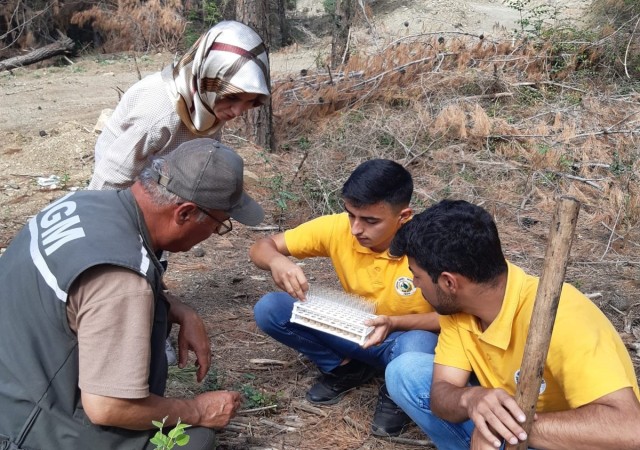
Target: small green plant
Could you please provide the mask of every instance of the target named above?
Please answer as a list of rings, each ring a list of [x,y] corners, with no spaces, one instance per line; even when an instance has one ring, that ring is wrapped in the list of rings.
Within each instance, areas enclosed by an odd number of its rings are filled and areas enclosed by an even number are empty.
[[[620,176],[632,170],[633,164],[632,162],[626,161],[623,160],[618,152],[613,152],[613,160],[610,166],[610,171],[616,176]]]
[[[207,374],[202,382],[200,391],[203,392],[214,391],[223,389],[223,376],[212,366],[209,370]]]
[[[327,54],[321,49],[319,50],[318,50],[314,58],[314,61],[316,68],[321,69],[325,67],[326,65]]]
[[[274,175],[270,180],[270,186],[272,193],[272,198],[278,208],[283,212],[288,209],[288,202],[298,200],[298,196],[292,192],[289,191],[290,187],[289,184],[286,183],[282,174]]]
[[[505,0],[505,5],[515,10],[520,14],[520,19],[515,22],[520,26],[519,30],[515,29],[514,34],[522,36],[541,36],[545,22],[555,20],[559,17],[560,7],[555,7],[543,4],[541,5],[531,5],[532,0]]]
[[[245,383],[239,386],[238,391],[241,392],[244,398],[243,408],[251,409],[254,408],[260,408],[270,406],[277,405],[278,401],[278,394],[275,394],[263,391],[256,388],[250,384]],[[251,374],[245,374],[245,378],[252,379],[256,377]]]
[[[112,65],[116,64],[116,61],[112,59],[108,59],[98,56],[100,57],[97,57],[96,61],[99,65],[104,66]]]
[[[567,172],[571,171],[572,168],[574,163],[573,159],[570,155],[564,154],[562,154],[559,159],[558,163],[560,167],[563,171]]]
[[[385,148],[392,148],[394,147],[396,142],[395,138],[392,134],[385,132],[380,132],[382,133],[377,136],[377,141],[379,146]]]
[[[182,369],[177,366],[169,366],[168,373],[168,381],[173,385],[198,393],[218,390],[222,389],[224,376],[212,365],[201,383],[197,383],[196,378],[197,367],[190,365]]]
[[[156,446],[154,450],[170,450],[177,446],[181,447],[187,445],[191,437],[183,431],[190,426],[192,425],[181,423],[180,419],[178,419],[176,426],[171,429],[166,436],[163,432],[163,428],[168,416],[165,416],[161,422],[153,420],[152,424],[159,429],[154,436],[149,441]]]
[[[60,187],[62,188],[66,187],[69,183],[71,179],[70,175],[68,173],[64,173],[60,178]]]
[[[537,144],[537,152],[538,154],[543,156],[547,154],[551,149],[551,148],[552,147],[545,143],[541,143]]]
[[[271,155],[267,152],[261,151],[259,151],[257,155],[262,159],[265,164],[270,164],[272,163],[271,159]]]
[[[463,168],[459,173],[459,176],[465,181],[472,184],[476,182],[477,181],[477,177],[475,173],[472,169],[467,168]]]
[[[311,146],[311,143],[308,138],[303,136],[298,139],[298,146],[300,149],[300,150],[304,151],[308,150]]]
[[[249,408],[268,406],[269,402],[265,394],[256,389],[252,386],[247,384],[243,384],[240,389],[241,393],[242,393],[246,400],[245,405]]]
[[[549,187],[555,187],[560,177],[561,176],[556,173],[551,171],[541,172],[539,178],[541,185]]]
[[[532,106],[544,99],[544,95],[540,91],[529,86],[523,86],[519,91],[517,97],[519,103],[525,106]]]

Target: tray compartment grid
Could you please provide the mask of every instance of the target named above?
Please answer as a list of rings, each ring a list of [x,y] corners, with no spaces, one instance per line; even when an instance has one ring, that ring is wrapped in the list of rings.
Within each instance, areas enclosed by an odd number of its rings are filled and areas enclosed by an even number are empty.
[[[368,335],[372,332],[374,327],[364,325],[364,321],[375,317],[375,303],[354,295],[327,288],[311,288],[305,301],[298,301],[294,303],[291,319],[292,322],[334,335],[363,345]]]

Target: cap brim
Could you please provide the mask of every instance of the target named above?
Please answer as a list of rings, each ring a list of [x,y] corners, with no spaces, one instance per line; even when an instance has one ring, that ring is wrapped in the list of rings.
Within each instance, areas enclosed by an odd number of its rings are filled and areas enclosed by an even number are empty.
[[[264,218],[264,212],[261,206],[250,197],[250,196],[243,192],[239,202],[228,212],[231,218],[245,225],[254,226],[260,224]]]

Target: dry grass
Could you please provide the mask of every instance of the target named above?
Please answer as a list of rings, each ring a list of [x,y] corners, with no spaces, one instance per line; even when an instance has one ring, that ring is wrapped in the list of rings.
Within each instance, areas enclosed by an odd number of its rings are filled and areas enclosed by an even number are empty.
[[[142,3],[135,0],[112,0],[75,13],[71,19],[71,23],[82,27],[89,23],[98,32],[102,33],[104,41],[103,50],[109,52],[128,50],[134,51],[165,50],[174,51],[179,48],[187,23],[181,14],[183,9],[181,0],[150,0]]]
[[[295,226],[305,218],[298,212],[309,207],[314,215],[339,210],[335,195],[352,169],[367,158],[388,157],[405,164],[412,171],[416,184],[414,206],[417,211],[443,198],[462,198],[482,205],[495,215],[508,259],[537,275],[541,271],[549,224],[558,196],[567,194],[578,199],[582,205],[566,279],[591,296],[622,333],[638,369],[640,361],[635,348],[640,341],[640,309],[634,306],[640,290],[640,224],[639,157],[640,109],[638,84],[612,75],[611,71],[601,70],[603,48],[599,44],[574,46],[574,53],[555,54],[557,43],[515,42],[490,42],[469,38],[446,38],[443,44],[430,38],[396,43],[379,54],[353,59],[335,74],[322,71],[276,81],[275,104],[280,145],[288,151],[277,155],[289,163],[279,166],[288,190],[298,195],[298,201],[289,201],[288,211],[277,210],[285,226]]]
[[[325,203],[315,210],[331,210],[330,198],[353,167],[363,160],[372,157],[388,157],[402,161],[419,174],[423,171],[429,173],[428,189],[419,185],[420,191],[427,192],[430,201],[449,196],[460,196],[504,203],[523,211],[539,205],[550,208],[557,194],[572,194],[584,202],[584,214],[610,225],[618,218],[617,231],[635,230],[640,212],[638,187],[638,140],[640,113],[635,86],[613,80],[608,84],[592,69],[576,68],[572,61],[585,52],[586,44],[577,49],[574,55],[554,55],[552,43],[520,42],[491,42],[470,38],[448,38],[442,43],[432,37],[422,41],[399,42],[386,48],[382,53],[364,58],[353,57],[339,73],[320,72],[277,81],[274,97],[279,142],[291,151],[297,150],[308,154],[298,185],[304,198]],[[328,181],[321,191],[304,189],[318,179]],[[599,51],[599,46],[588,46],[592,55]],[[487,183],[487,179],[500,180],[499,184]],[[558,71],[559,59],[565,65]]]

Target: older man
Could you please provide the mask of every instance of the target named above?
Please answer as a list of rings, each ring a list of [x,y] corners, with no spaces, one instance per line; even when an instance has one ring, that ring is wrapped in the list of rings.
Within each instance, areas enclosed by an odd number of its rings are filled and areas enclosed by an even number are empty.
[[[213,429],[225,426],[241,404],[238,392],[217,391],[201,394],[192,399],[163,398],[167,373],[165,339],[170,322],[180,324],[179,344],[181,364],[186,363],[188,350],[195,351],[198,380],[202,380],[210,367],[210,344],[203,323],[194,310],[163,293],[162,267],[154,255],[160,251],[185,251],[214,233],[223,234],[232,230],[231,218],[246,224],[259,224],[264,211],[243,190],[243,161],[235,152],[208,138],[189,141],[165,157],[154,160],[130,189],[118,191],[86,191],[71,193],[47,206],[22,229],[0,260],[0,449],[141,449],[149,446],[152,422],[166,416],[169,427],[179,420],[192,425],[190,448],[215,448]]]

